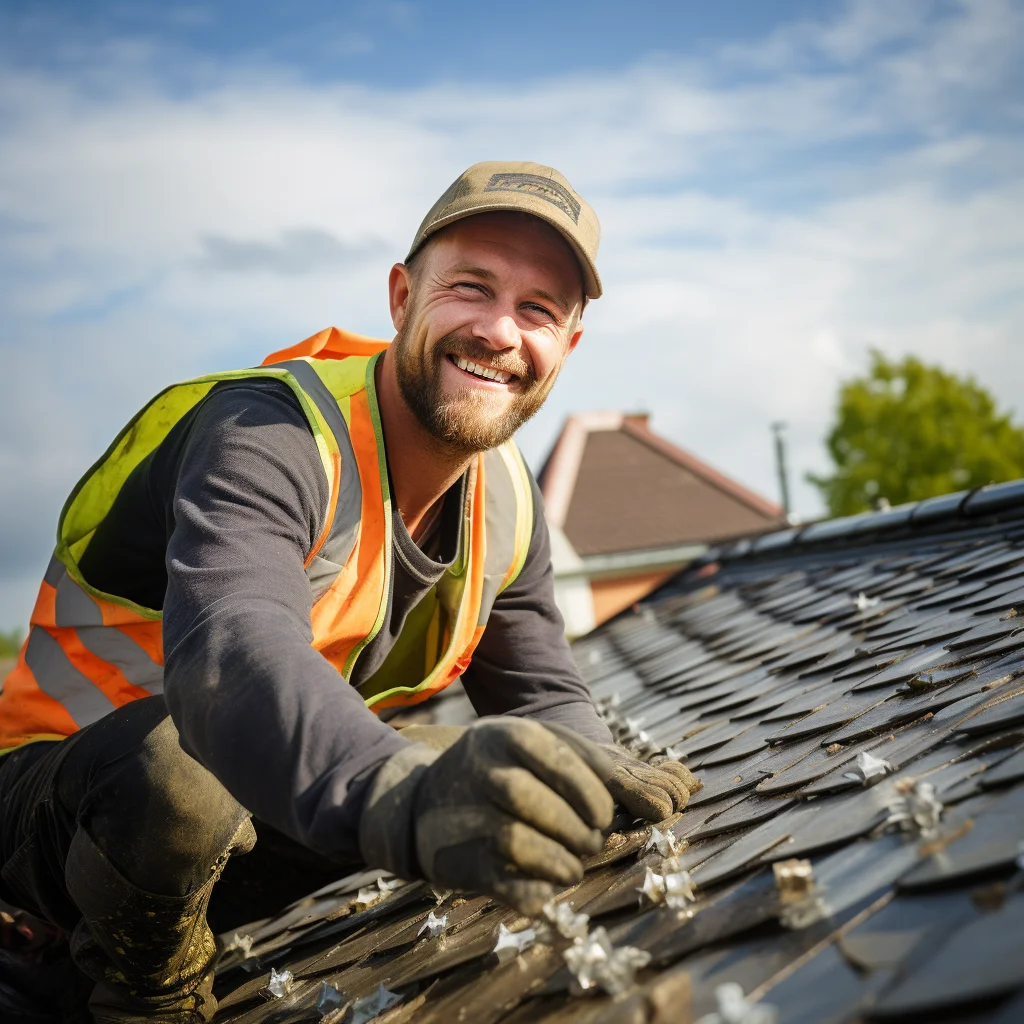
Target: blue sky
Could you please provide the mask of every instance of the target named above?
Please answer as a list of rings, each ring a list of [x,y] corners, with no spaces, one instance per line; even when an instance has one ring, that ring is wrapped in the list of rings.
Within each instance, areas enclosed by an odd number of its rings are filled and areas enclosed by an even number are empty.
[[[431,202],[466,165],[479,159],[532,159],[558,166],[594,205],[604,226],[599,261],[607,294],[587,311],[586,334],[546,407],[521,433],[521,445],[536,467],[568,411],[611,407],[647,409],[655,428],[761,492],[775,496],[769,423],[788,421],[797,512],[814,516],[821,505],[801,474],[826,468],[823,444],[839,381],[865,368],[868,348],[914,353],[977,377],[1024,418],[1024,174],[1024,4],[1019,0],[844,0],[837,2],[467,4],[393,3],[190,4],[6,2],[0,5],[0,352],[6,375],[0,424],[0,629],[26,621],[64,495],[133,411],[169,380],[246,364],[329,324],[387,335],[385,280]]]
[[[222,63],[284,66],[308,82],[347,80],[387,87],[404,87],[444,81],[501,83],[514,86],[525,78],[556,75],[581,69],[611,71],[659,54],[670,59],[707,52],[724,43],[756,40],[782,23],[809,16],[821,17],[842,8],[836,0],[747,0],[743,2],[599,2],[519,0],[515,3],[422,3],[406,0],[349,3],[324,0],[294,0],[287,4],[233,0],[212,4],[165,4],[130,2],[53,3],[42,0],[6,0],[0,19],[7,53],[23,65],[67,70],[90,65],[96,53],[130,47],[183,57],[186,73],[215,74]],[[177,76],[166,66],[157,72],[169,79]]]

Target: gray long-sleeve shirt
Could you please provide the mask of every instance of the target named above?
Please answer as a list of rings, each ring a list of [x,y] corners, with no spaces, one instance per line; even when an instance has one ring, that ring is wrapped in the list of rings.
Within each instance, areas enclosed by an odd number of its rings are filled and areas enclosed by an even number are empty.
[[[399,515],[393,515],[393,584],[383,629],[361,654],[349,683],[310,645],[312,597],[303,562],[324,526],[328,501],[327,484],[309,426],[289,388],[277,382],[249,380],[219,385],[133,472],[80,562],[83,574],[94,587],[163,611],[166,699],[184,749],[209,769],[244,806],[263,820],[313,849],[348,860],[358,856],[356,832],[366,788],[377,768],[407,742],[366,708],[358,689],[383,662],[411,612],[455,557],[462,481],[445,497],[434,558],[428,557],[410,538]],[[548,535],[535,485],[536,517],[526,562],[517,580],[499,596],[462,684],[478,714],[517,714],[561,723],[599,742],[611,741],[569,653],[554,598]]]

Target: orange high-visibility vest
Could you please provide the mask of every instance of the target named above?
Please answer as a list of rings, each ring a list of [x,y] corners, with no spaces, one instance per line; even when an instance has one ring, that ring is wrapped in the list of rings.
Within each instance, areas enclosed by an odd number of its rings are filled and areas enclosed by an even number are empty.
[[[388,343],[329,328],[293,347],[271,354],[260,367],[206,376],[167,388],[142,409],[74,488],[59,518],[57,545],[41,585],[25,643],[0,695],[0,752],[35,740],[64,738],[129,701],[163,692],[162,612],[92,588],[79,571],[79,561],[132,470],[163,441],[175,424],[220,382],[248,378],[276,378],[292,389],[309,423],[329,485],[330,500],[324,529],[305,560],[312,593],[312,645],[348,680],[360,652],[380,631],[387,608],[392,562],[391,500],[374,381],[374,366]],[[456,561],[413,613],[381,667],[359,688],[362,697],[373,710],[425,700],[466,671],[497,595],[516,578],[526,558],[532,532],[534,511],[528,473],[512,442],[477,456],[470,466]]]

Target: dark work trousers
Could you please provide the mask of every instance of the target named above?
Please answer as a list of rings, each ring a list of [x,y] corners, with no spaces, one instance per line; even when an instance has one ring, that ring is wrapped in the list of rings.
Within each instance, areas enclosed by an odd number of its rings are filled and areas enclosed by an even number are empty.
[[[215,934],[275,913],[289,903],[340,877],[355,865],[335,862],[315,853],[258,821],[254,822],[257,841],[253,849],[247,813],[208,771],[183,752],[162,696],[129,703],[63,741],[31,743],[0,758],[0,898],[72,933],[82,928],[82,905],[93,901],[86,917],[105,899],[101,893],[72,897],[65,871],[75,834],[82,829],[117,873],[138,890],[164,897],[185,897],[208,884],[214,871],[221,873],[212,890],[206,919]],[[81,967],[97,981],[96,969],[75,956]],[[234,843],[235,855],[225,860]],[[249,837],[239,845],[239,834]]]

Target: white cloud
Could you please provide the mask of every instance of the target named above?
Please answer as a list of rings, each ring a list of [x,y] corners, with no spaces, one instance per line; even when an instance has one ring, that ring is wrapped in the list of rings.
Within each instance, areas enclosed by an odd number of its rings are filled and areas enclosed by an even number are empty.
[[[1010,406],[1017,404],[1024,365],[1024,303],[1018,291],[1024,265],[1018,80],[1009,56],[1021,43],[1021,10],[1011,3],[909,4],[895,20],[888,5],[864,1],[831,24],[805,23],[780,30],[756,48],[730,49],[701,63],[653,62],[615,73],[576,73],[498,91],[452,84],[402,90],[304,84],[280,71],[223,70],[205,86],[175,91],[128,67],[82,83],[8,70],[0,80],[0,350],[7,380],[0,410],[0,625],[26,617],[63,495],[129,415],[168,380],[250,362],[331,322],[365,333],[387,333],[385,281],[427,207],[464,166],[477,159],[525,157],[554,163],[592,200],[605,225],[601,261],[607,296],[588,310],[586,336],[544,412],[523,431],[523,445],[536,465],[564,414],[573,409],[640,405],[654,412],[654,426],[751,486],[775,494],[769,422],[788,420],[793,473],[825,468],[821,444],[839,379],[864,367],[866,347],[920,354],[979,376]],[[794,479],[799,512],[817,511],[817,495]]]

